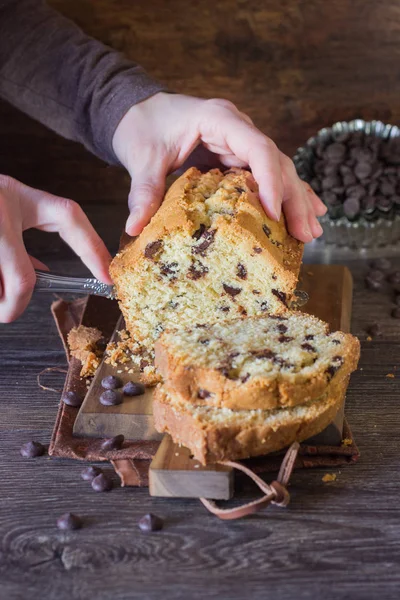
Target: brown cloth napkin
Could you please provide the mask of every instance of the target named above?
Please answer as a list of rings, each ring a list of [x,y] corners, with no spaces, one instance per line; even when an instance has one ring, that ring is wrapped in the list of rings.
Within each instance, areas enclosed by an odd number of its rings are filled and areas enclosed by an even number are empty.
[[[125,442],[123,448],[117,451],[105,452],[100,449],[102,440],[73,436],[73,425],[79,410],[60,402],[58,413],[49,449],[49,455],[91,461],[101,461],[110,460],[121,479],[122,486],[148,486],[148,470],[150,462],[158,448],[159,442],[144,440],[140,442]],[[88,327],[98,327],[107,342],[111,336],[120,313],[116,302],[99,297],[91,296],[70,302],[58,300],[52,304],[52,313],[65,349],[69,365],[63,391],[74,391],[83,395],[87,392],[86,379],[80,377],[81,363],[70,355],[67,342],[67,335],[71,328],[82,324]],[[343,439],[351,440],[350,445],[332,446],[313,446],[302,444],[295,463],[295,468],[325,467],[332,468],[355,462],[359,459],[359,451],[352,438],[350,427],[345,418]],[[242,461],[246,466],[258,473],[277,471],[280,466],[284,452],[280,452],[265,456]]]

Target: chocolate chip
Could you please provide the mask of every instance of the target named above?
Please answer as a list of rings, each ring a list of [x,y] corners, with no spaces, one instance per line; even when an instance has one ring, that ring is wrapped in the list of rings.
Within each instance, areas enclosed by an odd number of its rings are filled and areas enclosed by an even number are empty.
[[[287,332],[288,329],[286,325],[282,324],[278,324],[277,326],[277,330],[281,333],[283,334]]]
[[[41,456],[45,453],[46,448],[40,443],[35,441],[31,441],[26,443],[21,447],[20,452],[21,455],[26,458],[33,458]]]
[[[163,246],[163,244],[162,240],[157,240],[147,244],[144,253],[145,257],[149,259],[154,259],[156,256],[161,250]]]
[[[263,301],[262,303],[261,301],[260,308],[262,312],[265,312],[269,310],[269,305],[267,301]]]
[[[173,262],[169,263],[160,263],[160,273],[164,276],[168,277],[171,276],[170,279],[172,280],[176,280],[177,271],[178,263],[176,262]]]
[[[264,350],[252,351],[251,353],[255,358],[260,359],[269,359],[273,360],[276,356],[276,353],[269,349],[262,349]]]
[[[103,472],[100,468],[94,466],[90,466],[86,468],[81,472],[81,478],[86,481],[91,481],[97,476]]]
[[[192,238],[198,241],[203,234],[206,228],[207,227],[203,224],[200,224],[200,227],[193,233]]]
[[[391,211],[393,207],[393,203],[390,197],[378,196],[376,199],[376,205],[377,209],[385,215],[387,215]]]
[[[100,403],[105,406],[110,406],[117,405],[121,404],[123,400],[122,395],[119,391],[113,390],[105,390],[100,396]]]
[[[246,190],[245,189],[241,187],[235,186],[234,190],[235,189],[239,194],[245,193]]]
[[[207,390],[203,389],[199,389],[197,393],[197,397],[200,399],[206,399],[210,397],[211,395],[211,393]]]
[[[142,532],[151,532],[158,531],[162,529],[164,524],[163,520],[159,517],[151,513],[150,513],[143,516],[138,522],[138,526]]]
[[[269,315],[269,318],[275,320],[281,321],[285,321],[289,320],[287,318],[280,315]]]
[[[379,270],[386,271],[390,270],[392,265],[390,260],[386,258],[378,258],[374,260],[370,263],[370,265],[371,269],[375,270]]]
[[[109,390],[114,390],[118,388],[122,387],[122,382],[120,378],[112,375],[103,378],[101,382],[101,385],[104,389]]]
[[[262,252],[262,248],[255,246],[254,248],[253,246],[253,251],[257,254],[263,253]]]
[[[272,289],[272,294],[276,296],[286,307],[287,305],[287,303],[286,294],[280,290]]]
[[[207,251],[210,246],[214,241],[214,237],[216,233],[216,229],[206,228],[199,239],[202,239],[201,243],[196,246],[192,247],[192,254],[198,254],[204,257]]]
[[[381,335],[381,331],[380,327],[378,323],[374,323],[368,326],[367,325],[366,331],[368,335],[372,337],[376,337]]]
[[[129,381],[124,385],[123,390],[122,390],[125,395],[130,396],[136,396],[143,395],[145,392],[145,387],[143,384],[134,382],[133,381]]]
[[[271,229],[265,224],[264,223],[262,227],[263,231],[268,238],[271,236]]]
[[[245,280],[247,279],[247,270],[245,266],[241,263],[238,263],[237,268],[237,276],[242,279]]]
[[[306,342],[301,344],[301,348],[309,352],[316,352],[316,348],[314,347],[310,344]]]
[[[324,177],[322,180],[322,189],[325,190],[330,190],[341,185],[341,180],[339,176],[335,175],[331,175]]]
[[[124,442],[125,438],[123,434],[119,434],[111,438],[109,438],[103,441],[101,445],[101,449],[105,451],[117,450],[121,449],[122,446]]]
[[[281,335],[278,339],[279,342],[282,343],[286,343],[294,340],[294,338],[289,336]]]
[[[82,526],[82,521],[80,517],[72,513],[66,513],[62,515],[57,519],[57,525],[58,529],[68,531],[80,529]]]
[[[354,219],[359,215],[360,211],[360,202],[358,198],[354,197],[350,197],[345,200],[345,201],[343,205],[343,211],[345,215],[349,220],[353,220]]]
[[[200,343],[203,345],[208,345],[210,341],[209,339],[203,339],[199,341],[201,342]]]
[[[340,340],[336,339],[332,339],[331,342],[336,345],[340,345],[341,341],[340,343]]]
[[[144,359],[141,359],[139,364],[139,368],[141,372],[143,372],[145,368],[149,366],[149,361]]]
[[[209,270],[207,266],[203,265],[199,260],[195,260],[190,266],[188,270],[187,277],[192,280],[197,280],[203,277],[207,274]]]
[[[221,310],[223,312],[229,312],[230,310],[230,308],[226,306],[223,306],[218,309]]]
[[[96,492],[104,492],[109,491],[113,488],[112,482],[107,476],[102,473],[93,478],[93,479],[91,483],[92,489]]]
[[[262,293],[258,290],[254,290],[256,289],[252,290],[252,293],[255,295],[259,295]]]
[[[246,373],[241,379],[241,383],[243,384],[247,382],[250,377],[250,373]]]
[[[356,185],[357,181],[356,177],[351,173],[349,173],[343,176],[343,184],[345,188]]]
[[[385,274],[381,271],[377,269],[372,269],[367,275],[365,279],[366,286],[370,289],[376,291],[381,289],[385,279]]]
[[[364,197],[366,193],[364,187],[360,185],[356,185],[348,188],[346,192],[347,194],[347,198],[354,198],[359,201]]]
[[[346,147],[344,144],[337,142],[333,143],[326,147],[325,153],[325,157],[329,160],[339,163],[343,160],[346,154]]]
[[[366,179],[370,175],[372,171],[372,167],[371,163],[365,162],[359,162],[356,166],[354,170],[354,172],[358,179],[362,180]]]
[[[75,392],[73,391],[68,391],[63,395],[62,399],[63,403],[69,406],[75,407],[79,407],[81,406],[83,402],[83,398]]]
[[[233,298],[242,292],[242,288],[236,288],[232,286],[226,285],[228,284],[223,283],[223,288],[227,294],[228,294]]]
[[[393,318],[400,319],[400,307],[398,306],[392,310],[391,315]]]
[[[307,334],[304,339],[308,341],[313,340],[315,336],[312,334]]]
[[[381,182],[379,188],[381,193],[385,196],[391,196],[396,193],[395,186],[387,180],[383,180],[385,181]]]

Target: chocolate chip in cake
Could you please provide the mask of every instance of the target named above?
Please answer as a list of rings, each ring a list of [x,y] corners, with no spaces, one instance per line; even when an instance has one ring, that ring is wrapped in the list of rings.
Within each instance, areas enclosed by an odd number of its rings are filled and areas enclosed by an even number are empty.
[[[382,288],[385,278],[385,274],[381,270],[375,269],[370,271],[367,275],[365,279],[366,286],[370,289],[376,291],[380,290]]]
[[[220,310],[223,312],[228,312],[230,311],[230,307],[226,306],[221,306],[223,307],[219,307],[219,311]]]
[[[312,334],[307,334],[304,339],[307,341],[315,340],[314,339],[314,335]]]
[[[162,530],[164,524],[163,520],[159,517],[151,513],[150,513],[143,516],[138,522],[138,526],[142,532],[147,532],[145,533],[152,532]]]
[[[200,238],[203,234],[206,228],[207,227],[203,224],[200,224],[200,225],[199,229],[196,230],[192,236],[193,239],[197,240],[201,239]]]
[[[290,336],[281,335],[278,339],[279,342],[282,343],[286,343],[294,340],[294,338]]]
[[[238,263],[237,268],[237,276],[243,280],[246,280],[247,278],[247,270],[245,266],[241,263]]]
[[[276,356],[276,353],[269,349],[265,349],[261,350],[251,351],[251,353],[255,358],[260,359],[269,359],[273,360]]]
[[[210,341],[207,337],[206,339],[203,339],[199,340],[201,344],[206,345],[208,345]]]
[[[96,492],[104,492],[109,491],[113,488],[112,482],[107,476],[102,473],[93,478],[93,479],[91,483],[92,489]]]
[[[81,478],[86,481],[91,481],[98,475],[102,473],[101,469],[95,466],[89,466],[84,469],[81,473]]]
[[[250,377],[250,373],[246,373],[241,379],[241,383],[243,384],[247,382]]]
[[[248,314],[246,309],[242,306],[240,306],[242,305],[238,306],[238,310],[241,315],[241,316],[245,317]]]
[[[343,357],[339,356],[335,356],[332,360],[334,364],[331,364],[325,371],[328,376],[328,381],[330,381],[343,364]]]
[[[201,243],[196,246],[192,246],[192,254],[199,254],[204,257],[207,251],[210,246],[214,241],[214,237],[216,233],[216,229],[206,228],[198,240],[202,240]]]
[[[192,280],[197,280],[203,277],[207,274],[209,270],[207,266],[203,265],[199,260],[195,260],[190,266],[188,270],[187,277]]]
[[[207,390],[203,389],[199,389],[197,393],[197,397],[200,399],[206,399],[210,397],[211,395],[211,393]]]
[[[272,319],[280,321],[285,321],[289,320],[287,318],[280,315],[269,315],[269,318]]]
[[[73,391],[68,391],[63,395],[62,399],[63,403],[69,406],[75,407],[79,407],[81,406],[83,402],[83,398],[75,392]]]
[[[162,240],[157,240],[147,244],[144,253],[145,257],[149,259],[154,259],[156,256],[161,250],[163,246],[163,244]]]
[[[119,391],[115,390],[105,390],[100,396],[100,403],[105,406],[110,406],[117,405],[121,404],[123,400],[122,395]]]
[[[263,231],[268,238],[271,236],[271,232],[272,233],[270,228],[265,224],[264,223],[262,227]]]
[[[33,458],[41,456],[44,454],[46,449],[45,446],[38,442],[34,441],[31,441],[26,443],[21,447],[20,452],[21,455],[26,458]]]
[[[274,279],[276,282],[277,278],[276,274],[273,273],[271,277],[273,281]]]
[[[223,283],[223,288],[227,294],[231,296],[233,298],[242,292],[242,288],[236,288],[227,284]]]
[[[268,311],[269,307],[269,305],[267,301],[263,301],[262,303],[261,301],[260,307],[261,311],[265,312]]]
[[[117,450],[121,449],[122,446],[124,442],[125,438],[123,434],[119,434],[115,436],[114,436],[103,441],[101,445],[101,450],[106,451]]]
[[[392,310],[391,315],[393,318],[400,319],[400,307],[398,306]]]
[[[68,531],[80,529],[82,526],[82,521],[80,517],[72,513],[65,513],[57,519],[57,525],[58,529]]]
[[[281,333],[283,334],[287,332],[288,329],[287,326],[282,323],[281,323],[277,325],[277,330]]]
[[[252,292],[254,295],[260,295],[261,293],[259,290],[253,289]]]
[[[262,248],[260,247],[255,246],[254,248],[253,246],[253,251],[258,254],[262,253]]]
[[[287,303],[286,294],[280,290],[272,289],[272,294],[274,294],[286,307],[287,305]]]
[[[124,385],[123,390],[122,390],[124,394],[131,397],[136,396],[143,395],[145,392],[145,387],[143,384],[131,381],[129,381]]]
[[[332,339],[331,342],[336,345],[340,345],[341,344],[340,340],[336,339]]]
[[[301,344],[301,348],[302,348],[308,352],[316,352],[316,348],[314,347],[310,344],[306,342]]]
[[[246,190],[245,189],[241,187],[235,186],[234,190],[235,189],[239,194],[245,193]]]
[[[103,378],[101,382],[101,386],[105,389],[108,390],[112,390],[120,388],[122,386],[122,382],[120,378],[115,376],[110,375]]]
[[[380,327],[378,323],[374,323],[369,325],[366,327],[366,332],[369,336],[374,337],[381,335],[381,331]]]
[[[177,279],[178,266],[178,262],[172,262],[170,263],[160,263],[160,273],[164,276],[168,277],[173,281]]]

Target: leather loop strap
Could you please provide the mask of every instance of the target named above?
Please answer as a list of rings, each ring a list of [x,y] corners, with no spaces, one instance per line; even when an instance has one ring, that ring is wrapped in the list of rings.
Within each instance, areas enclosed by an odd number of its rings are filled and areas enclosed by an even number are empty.
[[[256,512],[272,503],[278,506],[287,506],[290,500],[290,495],[286,488],[290,478],[295,462],[300,445],[295,441],[287,451],[281,465],[277,480],[268,485],[261,478],[248,468],[240,463],[232,461],[222,461],[219,463],[239,470],[252,479],[264,494],[261,498],[238,507],[227,509],[223,509],[218,506],[215,501],[202,498],[200,499],[204,506],[213,514],[224,520],[238,519]]]

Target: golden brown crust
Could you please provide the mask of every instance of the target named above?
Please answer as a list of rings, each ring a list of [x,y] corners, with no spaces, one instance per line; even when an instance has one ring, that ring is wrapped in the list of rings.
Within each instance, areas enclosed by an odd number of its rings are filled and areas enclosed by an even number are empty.
[[[157,387],[154,397],[153,408],[156,429],[161,432],[169,433],[175,442],[188,447],[196,459],[205,464],[228,460],[242,459],[254,456],[263,455],[282,449],[295,441],[303,441],[322,431],[334,418],[344,399],[348,380],[344,379],[339,385],[332,386],[329,393],[319,402],[310,404],[308,414],[300,416],[296,415],[296,409],[292,409],[293,414],[277,427],[275,423],[269,423],[266,417],[264,424],[252,424],[245,426],[239,423],[235,424],[204,424],[182,405],[172,405],[162,386]]]
[[[220,369],[203,367],[182,360],[182,356],[174,353],[164,341],[164,336],[160,337],[155,346],[157,368],[163,378],[165,387],[169,390],[180,394],[193,404],[210,406],[220,408],[224,407],[234,410],[251,410],[256,409],[269,410],[281,407],[291,407],[317,399],[325,393],[329,383],[340,382],[347,377],[357,368],[360,352],[359,340],[350,334],[341,334],[343,339],[340,352],[343,362],[340,368],[332,376],[324,370],[319,372],[311,378],[305,376],[300,373],[292,376],[281,374],[273,378],[267,377],[254,377],[244,382],[230,379],[222,373]]]

